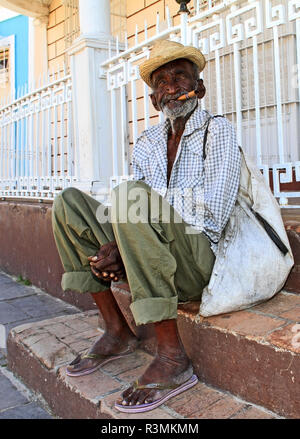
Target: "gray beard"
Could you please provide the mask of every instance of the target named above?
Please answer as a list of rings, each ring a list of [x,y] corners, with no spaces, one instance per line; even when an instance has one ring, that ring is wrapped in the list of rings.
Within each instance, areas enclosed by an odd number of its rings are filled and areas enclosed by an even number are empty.
[[[172,110],[171,110],[165,105],[162,110],[164,115],[168,119],[172,122],[178,118],[187,116],[187,115],[195,109],[197,105],[197,100],[195,97],[194,99],[186,100],[183,105],[179,107]]]

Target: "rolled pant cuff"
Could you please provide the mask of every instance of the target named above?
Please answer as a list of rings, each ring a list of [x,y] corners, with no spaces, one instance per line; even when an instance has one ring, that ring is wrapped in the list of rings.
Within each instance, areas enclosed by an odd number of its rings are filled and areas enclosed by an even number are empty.
[[[178,297],[164,298],[158,297],[156,298],[151,298],[141,299],[133,302],[130,306],[136,325],[139,325],[157,322],[170,319],[177,319],[177,313]]]
[[[75,291],[81,293],[88,293],[86,292],[94,293],[106,290],[111,286],[108,284],[105,285],[96,280],[93,276],[91,272],[82,271],[80,272],[67,272],[63,274],[61,284],[63,290],[70,290]]]

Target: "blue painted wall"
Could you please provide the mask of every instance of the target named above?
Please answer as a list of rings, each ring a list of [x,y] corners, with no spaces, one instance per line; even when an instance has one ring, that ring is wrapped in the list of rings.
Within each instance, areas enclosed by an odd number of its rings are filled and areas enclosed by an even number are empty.
[[[15,85],[16,93],[20,86],[21,87],[28,83],[28,38],[29,22],[29,18],[25,16],[20,15],[0,22],[0,36],[4,37],[12,35],[15,35]]]

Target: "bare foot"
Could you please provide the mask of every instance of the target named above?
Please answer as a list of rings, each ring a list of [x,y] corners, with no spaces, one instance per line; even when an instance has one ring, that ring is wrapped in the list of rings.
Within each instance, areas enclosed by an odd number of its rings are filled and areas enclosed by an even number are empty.
[[[154,358],[154,359],[144,373],[138,380],[138,385],[144,385],[153,383],[166,384],[181,384],[189,379],[192,375],[192,368],[189,360],[187,356],[183,355],[180,357],[174,358],[168,357],[161,353]],[[146,403],[150,403],[161,397],[162,390],[152,389],[136,389],[133,385],[124,391],[121,397],[116,403],[125,406],[139,405]]]
[[[115,356],[133,352],[137,346],[138,342],[137,338],[129,331],[124,330],[121,334],[117,335],[112,335],[107,332],[104,333],[85,354],[86,355],[104,356],[105,357]],[[67,367],[67,371],[71,373],[77,373],[94,368],[99,364],[99,358],[83,358],[82,359],[80,355]]]

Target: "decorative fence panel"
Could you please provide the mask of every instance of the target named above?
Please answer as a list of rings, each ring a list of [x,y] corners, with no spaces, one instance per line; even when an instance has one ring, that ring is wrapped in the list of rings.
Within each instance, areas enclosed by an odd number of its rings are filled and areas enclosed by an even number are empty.
[[[72,116],[72,84],[70,76],[65,76],[54,80],[50,83],[22,96],[11,102],[1,106],[0,113],[0,193],[2,197],[19,198],[19,197],[45,199],[52,199],[56,193],[68,186],[72,185],[75,180]]]
[[[292,190],[284,191],[282,184],[300,182],[300,158],[299,154],[300,140],[299,126],[300,70],[300,0],[281,0],[248,1],[234,0],[205,2],[195,0],[194,11],[191,15],[181,14],[179,23],[174,26],[167,7],[163,19],[157,16],[156,32],[154,36],[147,37],[147,22],[143,30],[137,28],[133,47],[128,47],[128,40],[121,44],[117,41],[117,48],[115,53],[110,52],[109,59],[100,67],[107,70],[107,84],[111,97],[111,112],[113,144],[113,164],[114,174],[111,180],[111,186],[131,177],[130,158],[133,145],[140,133],[151,125],[163,120],[162,115],[153,110],[149,100],[150,89],[140,80],[138,65],[144,59],[148,58],[153,44],[157,40],[166,38],[200,48],[206,56],[207,65],[201,76],[204,80],[207,90],[206,96],[201,102],[202,108],[217,114],[223,114],[230,119],[236,127],[239,142],[261,169],[283,207],[299,207],[291,199],[300,198],[300,193]],[[145,36],[141,43],[138,38],[141,30]]]

